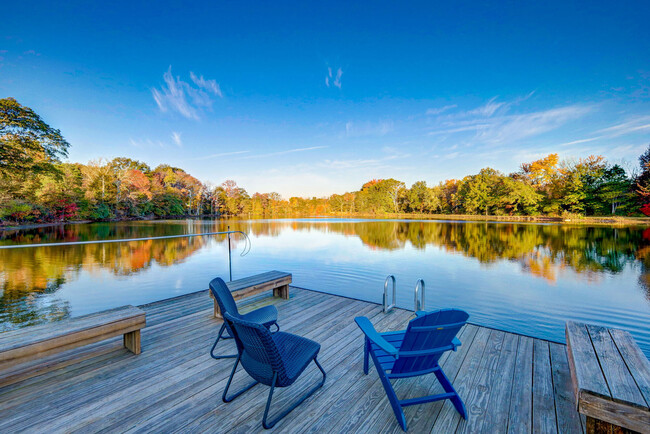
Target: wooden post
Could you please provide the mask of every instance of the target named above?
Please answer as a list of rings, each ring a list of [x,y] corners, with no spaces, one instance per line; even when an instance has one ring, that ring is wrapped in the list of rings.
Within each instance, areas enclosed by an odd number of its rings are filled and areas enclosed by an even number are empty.
[[[139,329],[134,331],[123,334],[124,347],[131,351],[133,353],[137,355],[141,353],[141,334]]]
[[[282,285],[284,286],[277,287],[273,289],[273,293],[274,297],[280,297],[284,299],[289,299],[289,285]]]

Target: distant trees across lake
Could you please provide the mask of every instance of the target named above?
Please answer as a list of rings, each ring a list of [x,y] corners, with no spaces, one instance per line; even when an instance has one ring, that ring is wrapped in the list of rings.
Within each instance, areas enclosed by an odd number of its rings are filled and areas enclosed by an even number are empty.
[[[181,168],[165,164],[152,168],[143,162],[123,157],[92,161],[86,164],[61,162],[69,146],[59,131],[49,126],[35,113],[12,98],[0,99],[0,223],[34,223],[79,220],[101,220],[210,215],[254,215],[280,217],[300,215],[355,214],[385,215],[394,213],[533,216],[538,215],[560,216],[568,214],[602,216],[616,215],[627,216],[650,214],[650,147],[640,158],[639,172],[629,173],[620,166],[608,162],[601,156],[592,155],[575,160],[560,160],[558,154],[522,164],[517,172],[505,174],[488,167],[475,174],[429,186],[425,181],[418,181],[409,187],[396,179],[378,179],[367,182],[359,190],[322,198],[283,198],[276,192],[250,194],[230,179],[217,186],[202,182]]]

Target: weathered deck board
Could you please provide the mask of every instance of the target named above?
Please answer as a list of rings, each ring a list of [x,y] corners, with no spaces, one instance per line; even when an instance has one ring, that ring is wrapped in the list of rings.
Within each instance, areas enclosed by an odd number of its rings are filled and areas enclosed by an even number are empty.
[[[532,394],[533,376],[532,372],[534,339],[529,337],[520,336],[516,357],[514,378],[511,387],[510,407],[509,412],[507,429],[508,433],[524,433],[531,432],[532,416]]]
[[[135,356],[122,349],[119,340],[109,340],[65,355],[71,362],[76,354],[83,357],[81,361],[62,365],[60,369],[0,389],[0,432],[30,431],[35,432],[263,432],[260,421],[269,388],[259,385],[229,404],[221,402],[221,395],[232,365],[232,359],[212,360],[209,351],[221,322],[212,317],[212,302],[203,291],[142,306],[147,313],[147,327],[142,330],[142,354]],[[407,408],[405,412],[410,432],[531,432],[534,427],[571,432],[583,429],[573,401],[565,347],[559,344],[468,324],[459,335],[463,344],[458,350],[444,355],[440,363],[468,406],[469,420],[463,421],[450,403],[442,401]],[[276,430],[283,432],[400,432],[374,368],[365,376],[362,371],[362,336],[352,319],[364,314],[382,331],[404,328],[413,313],[398,308],[384,315],[379,305],[292,287],[291,300],[268,297],[256,298],[242,302],[242,312],[272,303],[278,307],[282,330],[299,334],[320,342],[322,347],[319,359],[328,374],[326,384],[320,390],[277,425]],[[441,388],[432,374],[418,379],[397,380],[397,394],[404,398],[441,392]],[[279,410],[318,379],[318,370],[309,368],[294,386],[277,391],[272,412]],[[233,341],[225,341],[216,348],[219,354],[232,353],[235,349]],[[232,387],[237,388],[251,380],[239,371]]]
[[[556,409],[557,414],[558,430],[559,433],[570,433],[585,432],[580,420],[580,415],[576,410],[574,402],[574,397],[571,391],[572,385],[570,376],[566,351],[566,346],[555,343],[551,343],[550,348]]]

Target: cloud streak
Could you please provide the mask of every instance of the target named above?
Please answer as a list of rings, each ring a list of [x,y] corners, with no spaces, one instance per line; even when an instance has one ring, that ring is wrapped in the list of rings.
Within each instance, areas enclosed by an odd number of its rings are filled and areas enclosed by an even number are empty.
[[[431,108],[426,111],[426,115],[431,116],[438,115],[457,107],[457,104],[453,104],[451,105],[446,105],[442,107],[436,108]]]
[[[181,138],[181,133],[176,132],[172,132],[172,135],[171,133],[172,140],[177,146],[182,147],[183,145]]]
[[[331,67],[328,67],[328,73],[325,79],[325,83],[327,87],[334,86],[340,89],[341,89],[342,85],[341,80],[343,73],[342,68],[338,68],[335,75],[334,76],[333,71]]]
[[[556,130],[572,121],[578,120],[591,112],[594,106],[577,104],[526,113],[511,113],[511,107],[530,97],[533,93],[529,93],[526,97],[509,102],[497,101],[495,97],[478,107],[452,114],[436,116],[434,125],[427,134],[431,136],[442,136],[453,137],[474,145],[514,145],[523,140]]]
[[[240,158],[243,159],[248,159],[263,158],[275,156],[288,154],[316,150],[321,149],[328,148],[328,146],[314,146],[312,147],[297,148],[281,151],[263,154],[258,154]]]
[[[608,135],[608,136],[613,137],[633,133],[650,129],[650,116],[640,116],[619,124],[596,131],[596,133]]]
[[[212,154],[195,158],[189,159],[194,161],[198,160],[202,160],[211,159],[229,156],[245,154],[251,152],[247,150],[244,151],[237,151],[221,153]]]
[[[163,75],[164,84],[159,88],[152,89],[152,95],[160,111],[164,113],[171,112],[175,112],[186,118],[191,119],[198,120],[203,110],[212,106],[215,97],[223,98],[223,95],[219,86],[214,79],[207,80],[202,76],[198,76],[190,71],[190,78],[193,84],[182,80],[179,76],[174,77],[171,65]]]
[[[354,122],[350,121],[345,124],[345,135],[348,137],[382,136],[387,134],[394,130],[394,124],[392,121],[370,122]]]

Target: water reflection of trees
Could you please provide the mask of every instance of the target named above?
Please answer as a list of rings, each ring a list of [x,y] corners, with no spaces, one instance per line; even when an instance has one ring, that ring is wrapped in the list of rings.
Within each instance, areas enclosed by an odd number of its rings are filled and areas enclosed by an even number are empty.
[[[256,236],[277,236],[287,227],[303,231],[325,231],[358,237],[367,247],[378,250],[395,250],[402,249],[409,245],[417,249],[423,249],[429,246],[440,248],[451,253],[458,253],[487,265],[505,260],[519,263],[523,271],[555,283],[562,270],[571,270],[591,281],[602,278],[604,273],[619,273],[628,265],[641,265],[640,284],[645,288],[650,300],[650,229],[644,230],[635,227],[579,226],[486,223],[481,222],[387,221],[376,220],[372,221],[311,221],[256,220],[228,223],[234,228],[248,232]]]
[[[588,280],[601,279],[604,273],[619,273],[627,266],[640,266],[639,283],[650,297],[650,229],[545,225],[416,221],[294,220],[234,220],[230,221],[201,221],[102,223],[89,225],[74,225],[4,234],[5,242],[52,242],[145,237],[224,231],[229,227],[249,233],[253,237],[277,237],[285,230],[326,232],[359,238],[367,247],[378,250],[421,249],[436,247],[448,252],[474,258],[483,264],[490,265],[504,260],[518,263],[523,271],[554,283],[563,270],[572,270]],[[0,250],[0,319],[6,324],[32,324],[69,317],[69,304],[51,297],[64,282],[75,278],[83,270],[93,272],[109,272],[117,276],[126,276],[148,269],[154,264],[169,266],[183,261],[211,242],[225,242],[225,237],[198,237],[58,247],[42,247],[13,250]]]
[[[73,280],[83,271],[92,273],[109,272],[117,276],[127,276],[147,269],[156,264],[160,266],[169,266],[182,262],[211,241],[209,237],[195,237],[160,240],[134,241],[127,242],[27,248],[23,249],[0,250],[0,322],[3,329],[58,320],[70,316],[69,303],[51,297],[66,281]],[[165,234],[163,225],[144,235],[130,230],[121,231],[108,231],[110,238],[159,236]],[[74,229],[72,236],[69,232],[61,239],[50,236],[43,238],[48,241],[79,241],[90,238],[85,236],[83,226]],[[193,233],[205,232],[196,227]]]

